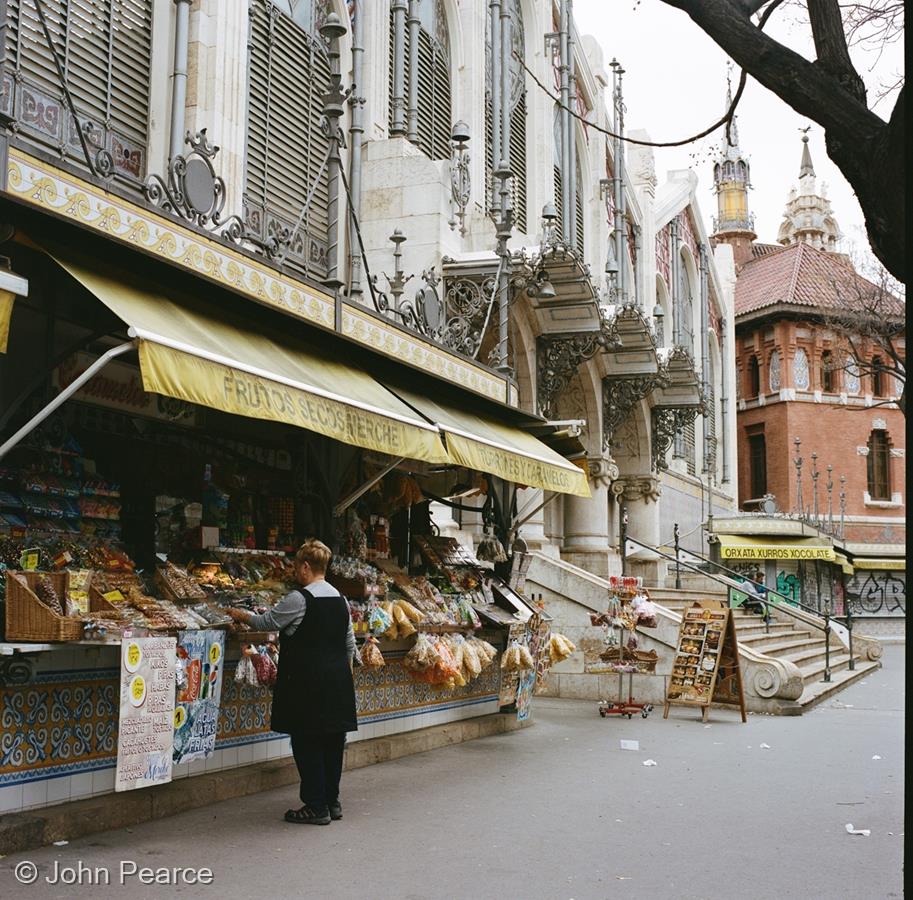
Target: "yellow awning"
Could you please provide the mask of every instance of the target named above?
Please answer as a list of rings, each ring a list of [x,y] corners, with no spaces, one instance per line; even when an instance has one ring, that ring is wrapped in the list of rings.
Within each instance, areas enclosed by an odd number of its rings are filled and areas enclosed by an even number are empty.
[[[0,291],[0,353],[7,352],[10,323],[15,296],[12,292],[6,291]]]
[[[850,575],[854,574],[854,568],[845,555],[837,552],[835,554],[835,560],[842,570],[844,574]]]
[[[856,558],[852,561],[854,569],[873,570],[889,570],[905,571],[905,558]]]
[[[282,335],[253,332],[249,323],[195,299],[181,303],[56,256],[62,266],[129,326],[131,336],[138,339],[140,367],[145,390],[235,414],[298,426],[348,444],[396,456],[436,463],[449,461],[439,431],[363,371],[342,363],[323,352]]]
[[[776,540],[767,538],[738,535],[719,535],[721,559],[740,561],[764,560],[769,559],[809,561],[814,560],[835,561],[836,556],[833,546],[812,538],[806,538],[791,540]]]
[[[444,435],[451,461],[467,468],[495,475],[513,483],[573,495],[589,497],[590,491],[585,471],[521,429],[411,392],[397,386],[389,389],[436,425]]]

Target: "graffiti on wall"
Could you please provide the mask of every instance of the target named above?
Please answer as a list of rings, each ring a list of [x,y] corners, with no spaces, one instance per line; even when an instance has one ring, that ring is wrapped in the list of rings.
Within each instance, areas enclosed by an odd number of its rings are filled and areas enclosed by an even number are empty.
[[[847,581],[846,596],[851,612],[856,615],[905,616],[905,572],[895,571],[874,571],[870,572],[860,571]]]
[[[781,570],[777,573],[775,590],[793,603],[799,603],[801,596],[800,580],[797,574]]]

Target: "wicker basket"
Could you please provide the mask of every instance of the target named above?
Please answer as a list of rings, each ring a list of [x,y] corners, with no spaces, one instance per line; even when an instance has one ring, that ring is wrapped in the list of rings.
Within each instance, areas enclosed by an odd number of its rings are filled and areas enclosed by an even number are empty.
[[[642,673],[654,673],[658,658],[656,651],[647,651],[633,650],[629,648],[616,646],[609,649],[600,654],[600,659],[609,663],[617,663],[636,666]]]
[[[81,639],[83,635],[83,624],[80,620],[62,616],[52,610],[40,600],[33,590],[40,578],[47,577],[51,580],[59,596],[65,601],[69,577],[68,572],[54,573],[29,572],[6,572],[6,583],[5,635],[7,640],[40,641],[68,641]]]

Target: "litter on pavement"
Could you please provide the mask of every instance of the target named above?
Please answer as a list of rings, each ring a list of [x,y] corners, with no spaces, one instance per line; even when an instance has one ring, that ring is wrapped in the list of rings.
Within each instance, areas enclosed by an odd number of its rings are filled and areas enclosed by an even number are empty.
[[[871,832],[870,829],[855,829],[851,823],[847,823],[845,827],[848,834],[855,835],[870,836]]]
[[[634,751],[639,750],[639,741],[635,740],[626,740],[622,739],[620,742],[620,748],[623,750],[630,750]]]
[[[761,743],[760,745],[760,749],[771,749],[771,746],[765,743]]]
[[[649,759],[644,761],[643,760],[643,765],[646,766],[655,766],[657,765],[656,761],[652,760],[653,759]]]
[[[883,758],[879,755],[873,755],[872,758],[872,760],[880,760]]]

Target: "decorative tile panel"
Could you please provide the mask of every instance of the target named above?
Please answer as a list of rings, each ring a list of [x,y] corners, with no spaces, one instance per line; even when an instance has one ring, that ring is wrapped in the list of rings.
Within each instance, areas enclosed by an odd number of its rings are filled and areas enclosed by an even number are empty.
[[[0,787],[115,767],[118,732],[119,696],[118,669],[108,668],[40,672],[31,684],[0,687]],[[490,702],[498,698],[501,676],[498,656],[473,682],[451,691],[413,680],[402,664],[403,652],[386,654],[387,665],[379,670],[356,669],[355,682],[359,723],[366,724],[392,719],[406,719],[423,714]],[[225,672],[216,745],[217,749],[278,738],[269,728],[271,691],[233,681],[236,662],[228,661]],[[406,720],[403,730],[410,729]]]

